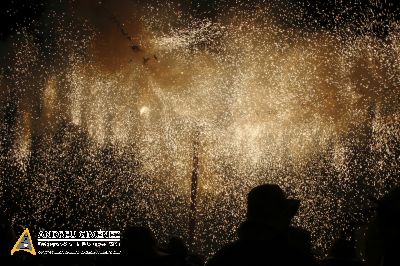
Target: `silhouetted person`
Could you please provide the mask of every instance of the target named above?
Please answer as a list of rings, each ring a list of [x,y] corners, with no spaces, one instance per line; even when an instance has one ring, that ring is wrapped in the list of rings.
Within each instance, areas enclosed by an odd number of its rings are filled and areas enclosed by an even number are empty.
[[[121,241],[121,252],[124,258],[124,261],[131,261],[130,265],[165,265],[166,254],[161,253],[158,249],[158,245],[156,240],[152,233],[148,228],[142,227],[130,227],[122,234]]]
[[[336,240],[331,248],[328,256],[322,263],[323,266],[362,266],[364,265],[360,259],[357,255],[355,246],[353,242],[342,238]]]
[[[174,265],[178,266],[182,266],[187,265],[186,258],[187,260],[188,253],[188,249],[187,247],[181,238],[177,237],[171,237],[168,244],[167,245],[163,250],[164,251],[170,256],[169,261]]]
[[[309,260],[312,261],[316,264],[316,260],[315,259],[312,251],[311,234],[310,232],[302,228],[290,226],[288,232],[288,243],[289,247],[295,250],[301,254],[305,257],[308,257]]]
[[[161,251],[168,255],[164,257],[163,262],[164,263],[169,266],[203,266],[205,259],[201,256],[197,254],[190,253],[186,245],[182,239],[178,237],[170,237],[168,244],[161,249]]]
[[[377,202],[377,212],[375,217],[369,225],[367,233],[366,248],[365,252],[366,258],[366,262],[368,266],[383,266],[400,265],[400,187],[396,187],[393,191],[386,195]]]
[[[284,192],[278,185],[268,184],[264,184],[252,189],[248,195],[247,202],[247,219],[240,226],[238,230],[238,240],[224,247],[216,253],[214,257],[208,262],[208,266],[225,265],[314,265],[316,264],[310,255],[304,255],[304,250],[299,249],[295,246],[306,246],[309,244],[294,244],[293,239],[298,240],[300,239],[292,236],[292,243],[289,245],[289,226],[292,219],[296,213],[300,204],[299,200],[291,199],[287,199]]]

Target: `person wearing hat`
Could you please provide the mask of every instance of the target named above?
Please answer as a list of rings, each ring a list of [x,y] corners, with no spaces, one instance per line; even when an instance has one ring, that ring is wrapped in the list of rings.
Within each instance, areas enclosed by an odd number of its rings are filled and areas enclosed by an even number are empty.
[[[289,243],[288,234],[291,221],[300,207],[300,201],[296,199],[289,199],[278,185],[272,184],[263,184],[252,189],[249,193],[247,199],[247,209],[246,220],[239,226],[238,233],[238,240],[225,246],[214,255],[207,264],[209,266],[228,265],[315,265],[315,261],[294,248]]]

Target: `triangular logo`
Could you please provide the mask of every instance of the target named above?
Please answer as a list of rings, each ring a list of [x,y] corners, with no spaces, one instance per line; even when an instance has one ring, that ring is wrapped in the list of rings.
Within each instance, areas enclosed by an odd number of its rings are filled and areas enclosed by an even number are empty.
[[[14,252],[19,251],[25,251],[31,253],[32,255],[36,255],[36,253],[34,247],[32,243],[32,239],[29,232],[28,228],[26,228],[19,238],[18,240],[11,251],[11,255],[13,255]]]

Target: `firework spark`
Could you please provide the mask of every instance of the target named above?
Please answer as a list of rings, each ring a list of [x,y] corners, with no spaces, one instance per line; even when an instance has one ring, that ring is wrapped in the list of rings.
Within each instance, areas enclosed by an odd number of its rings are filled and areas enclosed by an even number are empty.
[[[388,31],[385,38],[373,31],[381,14],[374,11],[365,12],[366,19],[360,24],[356,16],[343,13],[360,7],[345,8],[335,19],[335,29],[303,30],[298,26],[288,27],[286,21],[295,21],[294,13],[307,18],[307,11],[300,6],[260,5],[250,9],[241,5],[225,7],[212,17],[197,18],[185,13],[185,6],[171,2],[162,9],[157,1],[139,7],[132,0],[117,6],[110,1],[88,1],[82,4],[63,3],[64,12],[50,11],[49,40],[41,41],[32,33],[22,32],[14,37],[10,57],[15,63],[3,68],[0,83],[3,107],[0,116],[2,122],[2,195],[23,193],[18,180],[29,180],[29,193],[22,198],[13,197],[12,217],[15,223],[26,223],[29,216],[33,227],[50,227],[123,228],[130,224],[147,224],[161,240],[172,234],[188,237],[193,132],[199,131],[199,173],[196,234],[193,247],[207,255],[235,237],[235,229],[244,216],[246,192],[260,183],[271,182],[281,185],[289,195],[302,200],[301,210],[295,222],[311,231],[315,248],[325,251],[333,239],[352,222],[353,206],[369,207],[369,196],[378,197],[397,184],[400,131],[399,126],[400,37],[398,22],[388,17]],[[96,19],[88,12],[89,6],[104,16]],[[288,9],[296,9],[285,17],[280,16]],[[343,23],[344,17],[352,23]],[[10,112],[12,103],[16,111]]]

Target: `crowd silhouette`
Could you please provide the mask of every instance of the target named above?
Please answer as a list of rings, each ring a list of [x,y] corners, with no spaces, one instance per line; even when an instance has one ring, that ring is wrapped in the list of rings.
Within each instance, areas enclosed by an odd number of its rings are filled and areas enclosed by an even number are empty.
[[[260,265],[279,265],[362,266],[384,266],[399,265],[398,254],[400,250],[400,186],[376,201],[375,215],[366,226],[364,254],[362,258],[356,248],[355,238],[341,237],[335,241],[326,257],[318,261],[312,252],[310,232],[302,228],[292,226],[291,221],[298,211],[300,204],[299,200],[287,198],[284,192],[277,184],[264,184],[254,188],[248,193],[246,219],[242,222],[237,231],[238,240],[224,246],[207,260],[199,255],[191,253],[183,240],[178,237],[171,237],[168,243],[164,245],[160,245],[149,228],[143,227],[130,227],[123,232],[121,240],[121,255],[99,256],[81,256],[77,257],[65,256],[33,256],[24,252],[18,252],[15,257],[5,253],[15,242],[17,237],[9,222],[3,218],[0,222],[0,246],[1,250],[0,259],[3,266],[10,262],[14,265],[152,265],[183,266]]]

